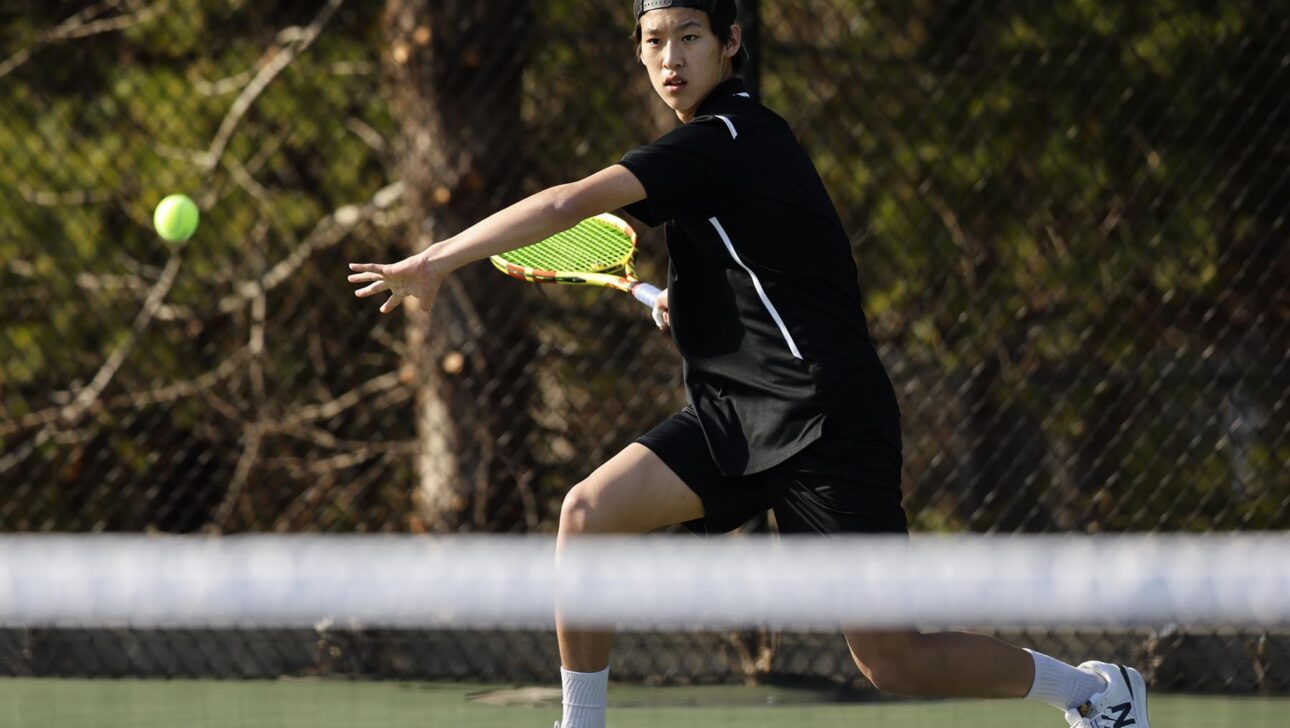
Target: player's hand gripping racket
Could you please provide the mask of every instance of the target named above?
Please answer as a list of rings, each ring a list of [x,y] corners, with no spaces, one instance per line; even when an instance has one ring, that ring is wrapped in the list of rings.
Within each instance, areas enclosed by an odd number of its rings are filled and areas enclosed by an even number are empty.
[[[489,258],[494,266],[507,275],[530,282],[591,285],[601,286],[630,293],[640,302],[653,310],[661,292],[656,286],[637,280],[634,263],[638,237],[632,227],[618,216],[603,214],[582,221],[570,229],[533,244]]]

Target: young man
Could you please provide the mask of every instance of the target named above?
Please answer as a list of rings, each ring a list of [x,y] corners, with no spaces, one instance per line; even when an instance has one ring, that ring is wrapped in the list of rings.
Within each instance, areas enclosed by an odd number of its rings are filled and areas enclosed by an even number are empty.
[[[669,326],[682,357],[689,406],[630,445],[570,490],[562,507],[557,544],[583,534],[642,533],[680,522],[701,533],[724,533],[770,508],[782,533],[905,533],[906,519],[900,504],[901,439],[895,394],[869,338],[848,238],[814,166],[783,120],[751,98],[735,73],[743,58],[734,0],[635,0],[637,53],[657,93],[676,113],[683,125],[586,179],[541,192],[398,264],[351,264],[359,298],[391,292],[381,310],[388,313],[410,295],[428,310],[445,275],[464,264],[547,237],[591,215],[622,208],[651,226],[666,223],[669,256],[668,288],[654,314],[662,327]],[[858,668],[881,690],[912,696],[1034,698],[1064,709],[1072,726],[1148,728],[1144,682],[1136,670],[1094,661],[1077,667],[976,634],[851,630],[844,634]],[[604,727],[611,633],[581,631],[557,624],[564,690],[563,728]]]

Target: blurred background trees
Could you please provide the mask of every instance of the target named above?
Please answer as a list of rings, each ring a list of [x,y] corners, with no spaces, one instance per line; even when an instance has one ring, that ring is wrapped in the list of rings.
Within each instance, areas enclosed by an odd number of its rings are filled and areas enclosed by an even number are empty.
[[[393,260],[539,188],[590,174],[675,124],[631,56],[629,6],[618,0],[432,2],[142,0],[48,3],[18,0],[0,9],[0,530],[550,530],[565,488],[682,403],[677,356],[633,302],[598,291],[525,287],[479,266],[457,275],[429,320],[413,311],[382,317],[344,282],[347,260]],[[907,504],[917,528],[996,531],[1288,528],[1290,294],[1285,211],[1290,205],[1290,3],[1072,0],[1050,3],[788,1],[743,4],[755,21],[755,85],[762,100],[788,120],[812,154],[853,238],[872,329],[896,384],[905,416]],[[187,247],[168,248],[149,229],[152,205],[173,190],[199,199],[203,225]],[[665,264],[660,235],[646,233],[642,269],[657,280]]]

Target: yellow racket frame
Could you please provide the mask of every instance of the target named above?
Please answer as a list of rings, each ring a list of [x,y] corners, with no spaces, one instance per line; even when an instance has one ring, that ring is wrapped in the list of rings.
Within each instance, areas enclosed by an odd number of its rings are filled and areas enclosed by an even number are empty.
[[[523,266],[506,260],[506,254],[491,256],[490,261],[499,271],[511,277],[535,283],[545,283],[600,286],[633,294],[643,304],[652,307],[660,292],[655,286],[639,281],[635,267],[635,259],[638,237],[631,225],[616,215],[605,213],[591,218],[611,225],[625,234],[631,240],[631,247],[626,256],[596,271],[573,271],[551,270]]]

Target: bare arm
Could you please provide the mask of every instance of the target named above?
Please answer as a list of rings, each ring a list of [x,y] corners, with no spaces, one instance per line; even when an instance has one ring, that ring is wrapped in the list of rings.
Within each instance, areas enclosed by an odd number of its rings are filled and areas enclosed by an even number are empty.
[[[425,254],[437,262],[451,269],[540,240],[572,227],[583,219],[643,200],[647,196],[639,181],[625,167],[614,165],[579,181],[546,189],[492,215],[443,243],[426,249]]]
[[[382,313],[394,310],[406,296],[417,297],[423,310],[429,310],[444,276],[466,264],[543,239],[573,226],[582,219],[646,199],[645,190],[635,176],[622,166],[614,165],[579,181],[546,189],[492,215],[453,237],[394,264],[350,263],[349,282],[369,284],[355,292],[358,297],[367,297],[388,290],[392,295],[381,307]]]

